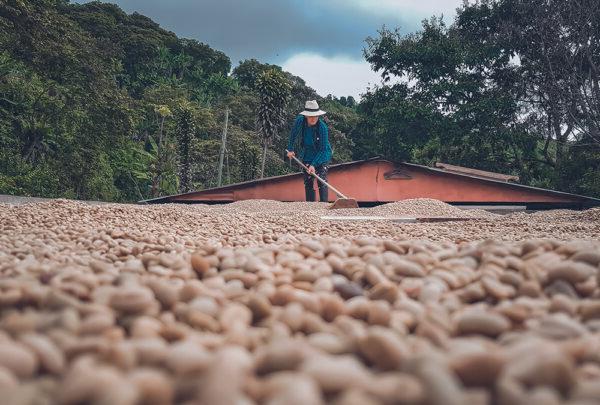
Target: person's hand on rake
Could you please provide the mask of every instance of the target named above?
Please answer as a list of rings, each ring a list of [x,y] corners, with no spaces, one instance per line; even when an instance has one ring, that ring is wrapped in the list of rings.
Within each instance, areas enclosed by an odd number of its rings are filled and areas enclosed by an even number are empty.
[[[315,167],[312,165],[311,164],[308,168],[308,174],[310,175],[314,175],[315,173]]]

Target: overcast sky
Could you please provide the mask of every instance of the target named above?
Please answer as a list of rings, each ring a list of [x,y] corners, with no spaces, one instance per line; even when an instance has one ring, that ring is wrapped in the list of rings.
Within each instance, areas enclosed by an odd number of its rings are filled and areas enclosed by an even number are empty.
[[[462,0],[112,0],[129,13],[136,11],[153,19],[163,27],[174,32],[179,36],[196,39],[226,53],[231,58],[234,68],[240,60],[255,58],[262,62],[278,64],[288,71],[301,77],[321,95],[333,94],[338,96],[352,95],[357,98],[369,85],[379,82],[379,77],[364,60],[362,53],[367,36],[377,36],[377,30],[384,25],[390,28],[399,27],[402,32],[410,32],[419,28],[421,19],[444,14],[446,21],[451,21]]]

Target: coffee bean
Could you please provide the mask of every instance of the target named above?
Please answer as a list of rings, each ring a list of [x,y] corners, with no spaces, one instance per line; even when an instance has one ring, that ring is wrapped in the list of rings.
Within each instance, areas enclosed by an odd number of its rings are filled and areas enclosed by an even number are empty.
[[[154,296],[151,290],[147,288],[139,286],[125,286],[114,291],[110,299],[110,304],[115,310],[127,313],[140,313],[151,308],[152,302],[154,302]]]
[[[506,318],[499,314],[477,310],[470,310],[459,315],[456,320],[457,334],[480,334],[488,336],[495,337],[506,331],[510,328],[510,323]]]
[[[33,376],[37,370],[39,363],[37,358],[28,347],[20,343],[7,340],[0,342],[0,365],[13,373],[16,377],[23,378],[28,378]]]
[[[200,344],[191,340],[184,340],[170,346],[166,355],[165,362],[168,368],[178,375],[183,375],[201,372],[208,368],[212,360],[211,354]]]
[[[464,403],[464,394],[461,390],[461,384],[445,366],[432,359],[422,359],[416,366],[416,372],[423,384],[427,403],[434,404],[460,404]]]
[[[248,307],[252,313],[253,322],[255,323],[269,316],[272,312],[271,305],[269,301],[266,297],[256,294],[252,294],[249,298],[247,303]]]
[[[595,319],[600,318],[600,300],[587,300],[580,303],[579,312],[583,320],[586,321],[591,319]]]
[[[572,261],[565,261],[551,267],[548,272],[548,280],[551,282],[558,279],[567,281],[572,284],[579,283],[587,280],[591,276],[597,274],[597,269],[587,263]]]
[[[129,376],[129,380],[137,389],[139,393],[139,397],[138,401],[145,404],[157,404],[155,405],[172,403],[174,399],[174,386],[166,374],[154,369],[145,369],[141,368],[133,371]]]
[[[368,386],[372,377],[362,364],[353,357],[348,355],[340,356],[321,356],[311,357],[304,361],[301,367],[301,371],[312,377],[326,394],[339,392],[348,387],[353,387],[363,389]]]
[[[26,334],[20,337],[20,341],[32,351],[37,357],[42,368],[50,373],[60,375],[63,371],[66,365],[66,361],[63,353],[50,339],[43,335],[37,334]]]
[[[506,361],[504,357],[497,353],[482,352],[480,353],[468,353],[454,357],[449,364],[451,368],[461,380],[464,385],[469,386],[492,387],[500,374]]]
[[[354,297],[363,295],[363,291],[361,287],[357,284],[352,282],[343,282],[334,284],[334,290],[338,293],[345,299],[349,299]]]
[[[266,404],[271,405],[320,405],[324,403],[319,387],[314,380],[304,375],[297,373],[283,372],[285,373],[276,373],[269,377],[265,384],[266,398]]]
[[[397,335],[390,331],[380,327],[371,327],[367,333],[366,337],[359,342],[359,348],[362,355],[364,356],[378,368],[384,370],[399,370],[404,362],[409,356],[409,348],[401,341]]]
[[[191,255],[191,265],[194,271],[195,271],[199,278],[203,278],[205,274],[209,271],[210,267],[209,262],[200,254],[196,253]]]
[[[385,403],[416,404],[423,403],[425,396],[424,388],[419,379],[412,375],[399,372],[386,372],[378,375],[366,389],[371,394],[376,398]]]

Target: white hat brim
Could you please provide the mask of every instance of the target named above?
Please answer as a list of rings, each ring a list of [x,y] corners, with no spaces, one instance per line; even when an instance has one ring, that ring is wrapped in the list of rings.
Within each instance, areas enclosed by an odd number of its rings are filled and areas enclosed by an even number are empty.
[[[307,110],[300,112],[300,115],[307,116],[320,116],[326,114],[326,112],[321,110],[317,111],[305,111]]]

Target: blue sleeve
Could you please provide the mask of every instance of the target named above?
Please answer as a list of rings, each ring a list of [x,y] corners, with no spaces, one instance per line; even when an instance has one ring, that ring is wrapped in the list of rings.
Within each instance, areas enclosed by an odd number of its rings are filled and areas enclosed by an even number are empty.
[[[296,120],[291,130],[287,150],[290,151],[294,151],[294,145],[299,132],[300,132],[304,118],[301,114],[296,119]]]
[[[329,142],[328,137],[328,128],[326,124],[323,120],[319,120],[321,141],[319,150],[317,154],[312,161],[311,165],[315,167],[320,164],[324,161],[327,151],[327,146]]]

